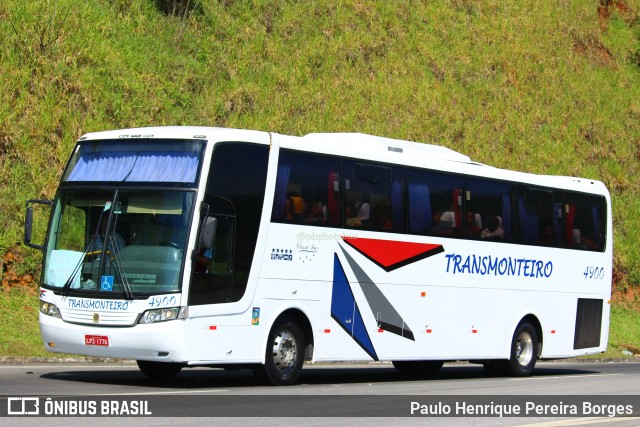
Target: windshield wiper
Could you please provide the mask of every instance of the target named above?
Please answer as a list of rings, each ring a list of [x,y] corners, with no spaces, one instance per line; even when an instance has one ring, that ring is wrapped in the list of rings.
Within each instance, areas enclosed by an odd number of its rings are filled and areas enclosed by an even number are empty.
[[[123,268],[120,257],[119,252],[122,248],[118,248],[116,244],[116,240],[113,234],[108,235],[108,243],[107,247],[110,247],[113,254],[112,260],[111,261],[115,267],[117,273],[120,278],[120,282],[122,285],[124,292],[125,298],[129,300],[133,300],[134,296]]]

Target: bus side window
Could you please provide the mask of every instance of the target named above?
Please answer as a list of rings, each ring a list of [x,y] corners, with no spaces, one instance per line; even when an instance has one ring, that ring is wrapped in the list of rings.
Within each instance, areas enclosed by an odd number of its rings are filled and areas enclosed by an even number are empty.
[[[583,250],[600,251],[604,250],[604,246],[605,234],[604,230],[605,218],[605,203],[603,197],[568,193],[565,196],[565,233],[567,246],[570,248]]]
[[[461,237],[463,233],[462,214],[462,201],[461,195],[462,182],[461,178],[450,174],[412,170],[408,170],[409,230],[411,234],[428,234],[442,236]]]
[[[335,226],[339,225],[340,217],[340,203],[338,173],[339,167],[338,160],[320,155],[295,153],[283,150],[280,153],[272,213],[272,222],[289,222],[319,226],[328,225]]]
[[[525,187],[518,190],[518,220],[519,242],[524,244],[546,246],[559,246],[561,233],[559,228],[561,216],[557,216],[558,206],[556,199],[556,194],[550,190]]]
[[[405,232],[404,179],[404,168],[384,164],[345,160],[343,164],[344,182],[344,195],[345,203],[344,216],[345,226],[351,228],[360,228],[378,231],[386,231]]]
[[[512,200],[513,188],[511,184],[497,181],[482,179],[469,178],[465,180],[467,209],[482,214],[482,221],[483,227],[480,234],[480,240],[510,242],[512,238],[513,208]]]

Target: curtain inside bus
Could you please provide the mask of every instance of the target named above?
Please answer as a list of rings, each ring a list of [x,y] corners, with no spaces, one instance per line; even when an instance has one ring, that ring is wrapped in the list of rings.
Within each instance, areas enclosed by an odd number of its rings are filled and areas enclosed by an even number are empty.
[[[198,168],[198,153],[190,152],[134,152],[130,151],[86,152],[81,149],[78,160],[65,181],[100,181],[123,182],[172,182],[191,183],[195,182]]]
[[[278,171],[274,199],[273,212],[272,214],[273,218],[282,219],[285,217],[285,206],[287,195],[287,191],[291,169],[290,165],[281,162],[278,166]]]
[[[431,226],[430,220],[432,216],[429,187],[427,183],[414,182],[410,181],[408,186],[409,190],[409,224],[411,233],[420,234],[427,233]]]

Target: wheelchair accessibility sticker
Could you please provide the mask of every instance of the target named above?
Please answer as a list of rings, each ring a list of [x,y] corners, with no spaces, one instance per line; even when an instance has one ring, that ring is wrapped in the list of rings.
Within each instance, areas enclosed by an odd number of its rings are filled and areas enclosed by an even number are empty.
[[[101,291],[113,291],[114,277],[115,276],[102,276],[101,281],[101,288],[100,286]]]

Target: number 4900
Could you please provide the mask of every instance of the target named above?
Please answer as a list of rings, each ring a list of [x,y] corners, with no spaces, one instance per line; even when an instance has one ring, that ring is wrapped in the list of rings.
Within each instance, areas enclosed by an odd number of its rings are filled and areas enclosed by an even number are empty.
[[[604,277],[604,267],[591,266],[587,266],[589,267],[586,267],[584,273],[585,279],[603,279]]]

